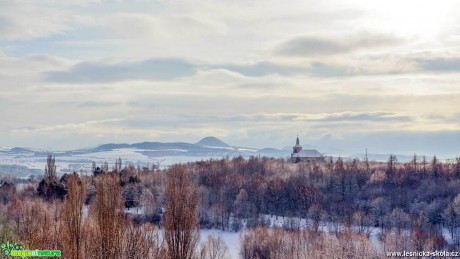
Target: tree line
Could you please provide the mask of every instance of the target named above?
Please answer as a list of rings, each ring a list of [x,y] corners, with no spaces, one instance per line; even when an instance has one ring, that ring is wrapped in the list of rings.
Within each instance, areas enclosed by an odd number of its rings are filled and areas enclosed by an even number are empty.
[[[460,160],[441,161],[435,157],[429,160],[415,156],[410,162],[400,163],[393,154],[386,163],[356,160],[328,159],[322,163],[291,163],[285,160],[263,157],[214,159],[172,166],[166,169],[141,167],[122,163],[121,158],[110,171],[106,163],[99,167],[94,165],[91,174],[81,175],[74,173],[57,177],[54,156],[47,157],[45,178],[32,180],[19,190],[12,181],[3,181],[0,187],[0,241],[19,240],[26,246],[36,249],[61,249],[66,258],[228,258],[228,248],[221,238],[209,237],[205,242],[199,243],[200,229],[215,228],[227,231],[242,231],[240,257],[245,258],[279,258],[281,252],[285,258],[312,258],[325,256],[340,248],[342,256],[360,251],[365,254],[380,257],[385,249],[434,249],[459,248],[457,230],[460,226]],[[383,248],[376,247],[369,239],[371,229],[378,227],[381,231],[379,238]],[[274,229],[267,216],[285,218],[282,229]],[[447,243],[442,233],[442,228],[448,228],[453,242]],[[321,230],[320,225],[326,222],[333,228],[327,233]],[[309,225],[301,227],[300,222],[308,219]],[[274,249],[275,244],[282,244],[283,249]],[[142,213],[131,213],[140,208]]]

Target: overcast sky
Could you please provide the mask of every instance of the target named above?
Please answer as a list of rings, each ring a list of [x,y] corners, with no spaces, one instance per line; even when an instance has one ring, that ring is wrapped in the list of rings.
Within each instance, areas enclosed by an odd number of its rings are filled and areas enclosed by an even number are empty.
[[[87,147],[103,143],[128,143],[146,141],[178,141],[195,142],[206,136],[213,135],[233,145],[256,147],[277,147],[292,146],[298,133],[302,144],[316,146],[320,151],[333,148],[349,152],[378,152],[451,156],[460,155],[460,13],[459,1],[371,0],[291,1],[254,0],[192,1],[166,0],[95,1],[88,0],[0,0],[0,146],[8,147],[21,146],[57,150]]]

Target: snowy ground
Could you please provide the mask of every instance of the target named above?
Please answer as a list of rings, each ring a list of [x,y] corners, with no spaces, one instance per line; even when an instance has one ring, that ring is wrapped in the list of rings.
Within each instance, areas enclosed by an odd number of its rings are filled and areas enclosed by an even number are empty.
[[[202,230],[201,238],[202,242],[206,240],[207,236],[212,235],[216,236],[220,236],[224,241],[228,247],[232,258],[239,258],[240,244],[241,233],[243,233],[244,229],[238,232],[234,232],[217,230]],[[303,228],[311,226],[312,222],[310,220],[304,219],[284,217],[278,216],[279,217],[266,215],[265,217],[270,220],[270,225],[272,228],[277,227],[281,228],[281,227],[285,226],[288,222],[293,220],[298,222],[299,228]],[[382,232],[381,228],[373,227],[368,228],[369,238],[376,247],[378,248],[382,246],[379,236]],[[322,222],[320,224],[319,231],[327,233],[334,233],[335,229],[343,230],[343,226],[339,224],[334,226],[334,224],[330,222]],[[443,228],[442,233],[446,241],[450,244],[454,243],[455,240],[452,239],[449,231],[445,228]],[[457,232],[457,236],[460,236],[460,228]],[[352,227],[357,231],[358,227]]]
[[[116,159],[122,158],[123,164],[130,164],[150,167],[154,164],[158,165],[163,168],[179,163],[185,163],[213,159],[220,159],[224,157],[218,155],[200,156],[171,156],[149,157],[138,152],[142,150],[130,149],[118,149],[110,151],[89,153],[85,154],[76,154],[71,156],[56,154],[56,165],[59,176],[65,173],[78,172],[90,172],[92,167],[92,162],[94,162],[99,166],[106,161],[111,169],[115,164]],[[28,176],[32,174],[42,173],[46,163],[46,156],[40,157],[25,154],[15,155],[0,153],[0,172],[2,172],[18,176]],[[11,167],[19,165],[23,167],[15,169]],[[6,168],[1,171],[2,166]]]
[[[218,229],[202,229],[200,237],[200,243],[206,242],[208,236],[213,236],[222,238],[228,248],[228,252],[232,259],[235,258],[235,259],[239,258],[241,235],[244,231],[244,229],[238,232],[217,230]],[[309,220],[296,218],[283,217],[279,216],[278,217],[266,215],[265,217],[270,220],[271,227],[282,227],[290,221],[294,220],[300,222],[299,227],[304,228],[310,226],[312,222]],[[382,245],[378,237],[381,232],[381,229],[373,227],[369,229],[369,238],[377,248]],[[332,223],[328,222],[322,222],[320,225],[320,231],[328,233],[334,233],[334,227]],[[451,238],[449,231],[443,227],[442,233],[448,243],[452,243],[455,242]],[[143,214],[143,208],[135,209],[137,208],[131,208],[130,211],[126,210],[127,213],[138,214]],[[85,218],[88,213],[88,208],[86,205],[83,209],[83,214]],[[335,227],[341,228],[343,226],[337,225]],[[457,234],[460,235],[460,232]]]

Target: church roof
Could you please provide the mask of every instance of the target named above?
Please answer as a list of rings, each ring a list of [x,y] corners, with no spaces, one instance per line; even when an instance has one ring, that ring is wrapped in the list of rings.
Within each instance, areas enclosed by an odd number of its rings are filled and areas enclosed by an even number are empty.
[[[294,157],[314,157],[312,158],[322,157],[322,154],[316,150],[312,150],[314,149],[310,150],[302,150],[298,153],[295,153],[291,156]]]

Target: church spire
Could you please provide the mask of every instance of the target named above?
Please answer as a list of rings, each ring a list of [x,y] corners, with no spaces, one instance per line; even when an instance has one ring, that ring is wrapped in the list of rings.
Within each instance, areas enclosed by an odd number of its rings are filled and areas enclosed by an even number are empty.
[[[296,144],[293,148],[293,154],[295,154],[299,153],[302,149],[302,146],[301,148],[300,143],[298,135],[297,134],[296,143]]]

